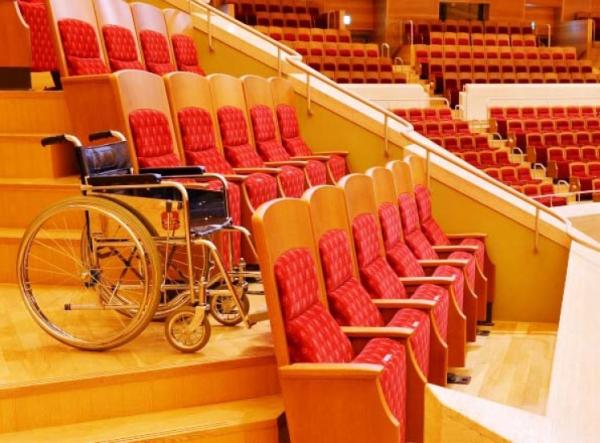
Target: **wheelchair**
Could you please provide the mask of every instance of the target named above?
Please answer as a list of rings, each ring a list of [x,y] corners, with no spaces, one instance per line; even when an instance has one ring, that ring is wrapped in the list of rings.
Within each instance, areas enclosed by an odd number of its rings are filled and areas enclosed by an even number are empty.
[[[70,143],[75,151],[81,179],[81,195],[65,199],[48,208],[35,219],[23,235],[18,254],[17,271],[22,296],[29,311],[40,327],[58,341],[79,349],[99,351],[118,347],[134,339],[154,320],[163,320],[166,340],[180,352],[196,352],[205,346],[211,335],[210,313],[223,325],[243,323],[249,328],[253,323],[249,315],[248,284],[246,277],[255,275],[246,271],[242,260],[237,268],[233,266],[231,237],[240,234],[255,251],[249,233],[244,227],[234,225],[229,215],[226,180],[221,175],[205,173],[202,167],[174,167],[142,169],[134,175],[126,138],[114,130],[89,135],[90,142],[112,139],[118,141],[85,148],[75,136],[61,135],[42,139],[42,146]],[[217,237],[229,247],[229,267],[225,264],[215,244]]]

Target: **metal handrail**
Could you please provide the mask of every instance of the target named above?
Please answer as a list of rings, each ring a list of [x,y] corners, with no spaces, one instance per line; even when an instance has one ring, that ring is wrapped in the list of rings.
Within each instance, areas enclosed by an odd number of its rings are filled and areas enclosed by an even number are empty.
[[[571,221],[549,209],[540,203],[510,187],[500,182],[430,141],[426,144],[420,139],[425,138],[416,132],[410,123],[391,112],[350,91],[345,89],[325,76],[301,62],[300,55],[276,41],[214,8],[208,4],[200,3],[195,0],[189,0],[189,2],[206,10],[208,14],[215,14],[234,25],[247,30],[262,39],[281,49],[278,53],[284,52],[285,56],[282,60],[300,71],[306,75],[308,85],[310,90],[310,79],[314,78],[350,98],[379,113],[383,118],[384,131],[382,137],[384,141],[384,150],[386,154],[389,140],[389,121],[400,124],[403,130],[399,132],[411,142],[426,151],[426,173],[429,180],[430,172],[431,154],[435,155],[464,171],[469,172],[490,185],[503,190],[515,198],[532,207],[535,211],[535,250],[538,250],[539,224],[540,213],[544,213],[564,224],[564,232],[572,240],[600,253],[600,243],[595,241],[591,242],[586,238],[574,232]],[[310,113],[310,93],[307,93],[307,98]]]

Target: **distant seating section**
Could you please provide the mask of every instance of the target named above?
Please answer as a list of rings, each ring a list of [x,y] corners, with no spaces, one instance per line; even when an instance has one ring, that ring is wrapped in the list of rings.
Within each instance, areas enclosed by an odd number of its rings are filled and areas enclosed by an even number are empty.
[[[276,40],[288,45],[302,55],[304,62],[314,69],[321,72],[331,79],[340,83],[406,83],[405,74],[395,73],[390,57],[381,53],[378,45],[369,43],[353,43],[350,31],[338,29],[304,28],[283,28],[276,26],[256,26],[256,29]]]
[[[531,22],[518,22],[504,23],[463,20],[448,20],[444,21],[434,20],[416,20],[412,22],[405,22],[404,29],[404,37],[405,43],[411,43],[410,38],[413,34],[413,44],[441,44],[445,39],[452,44],[466,44],[481,45],[485,44],[497,46],[537,46],[536,38],[531,27]]]
[[[422,78],[433,83],[436,91],[445,95],[453,104],[457,104],[457,93],[468,83],[598,83],[598,77],[593,71],[591,60],[578,60],[574,47],[553,47],[549,48],[527,47],[472,46],[440,44],[441,45],[420,45],[415,48],[415,61],[417,70]]]
[[[160,75],[179,70],[205,74],[199,64],[197,51],[191,35],[192,31],[191,17],[186,13],[172,9],[162,10],[148,4],[140,3],[128,3],[122,0],[81,0],[76,8],[71,8],[62,0],[49,0],[51,21],[49,33],[55,35],[53,40],[57,42],[59,55],[57,64],[62,76],[90,75],[107,73],[127,69],[147,70]],[[49,51],[55,47],[46,45],[44,58],[50,58]],[[45,68],[52,67],[46,63]]]
[[[312,27],[321,25],[320,13],[318,5],[305,1],[295,0],[285,0],[281,1],[275,0],[228,0],[224,3],[233,4],[235,9],[235,17],[244,23],[254,26],[254,25],[288,27]]]

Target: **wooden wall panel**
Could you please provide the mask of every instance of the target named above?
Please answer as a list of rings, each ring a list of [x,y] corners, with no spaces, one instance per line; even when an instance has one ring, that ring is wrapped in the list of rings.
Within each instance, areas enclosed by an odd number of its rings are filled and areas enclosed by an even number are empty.
[[[549,24],[553,27],[555,26],[557,17],[560,15],[560,9],[557,9],[549,7],[527,7],[525,13],[525,17],[527,21],[536,21],[537,33],[539,34],[543,34],[547,32],[547,27],[545,26]]]
[[[574,19],[576,13],[581,12],[591,12],[592,0],[562,0],[562,7],[561,20],[570,20]]]
[[[374,17],[375,11],[374,4],[374,0],[319,0],[319,6],[322,11],[340,10],[342,9],[352,16],[352,24],[347,28],[351,30],[374,30]]]

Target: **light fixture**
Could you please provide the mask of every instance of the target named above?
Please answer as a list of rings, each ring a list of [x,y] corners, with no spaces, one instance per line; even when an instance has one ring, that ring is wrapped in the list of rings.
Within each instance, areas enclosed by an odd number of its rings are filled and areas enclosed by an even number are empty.
[[[343,18],[343,21],[344,25],[348,26],[351,25],[352,20],[351,15],[347,14],[345,14]]]
[[[533,21],[531,23],[531,29],[534,30],[536,29],[536,23],[537,22]]]

